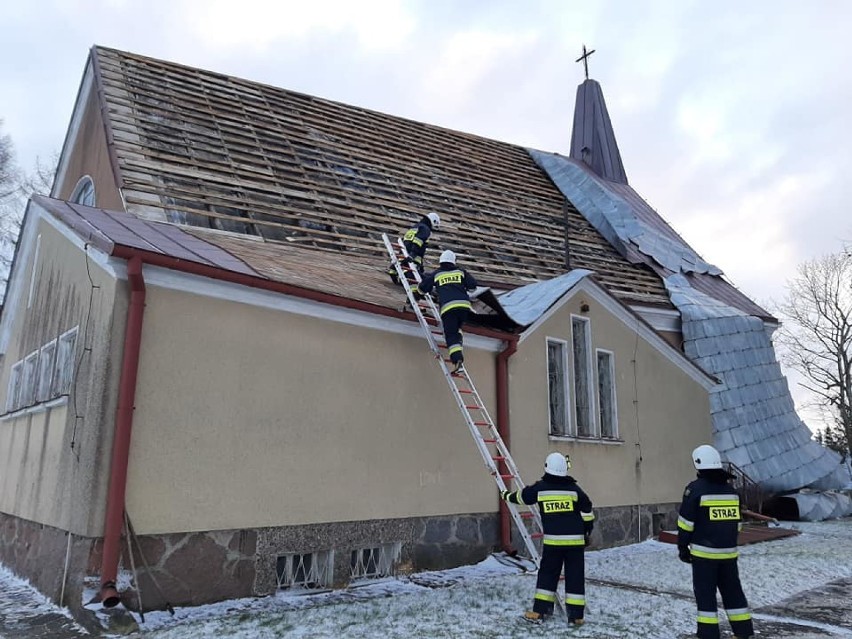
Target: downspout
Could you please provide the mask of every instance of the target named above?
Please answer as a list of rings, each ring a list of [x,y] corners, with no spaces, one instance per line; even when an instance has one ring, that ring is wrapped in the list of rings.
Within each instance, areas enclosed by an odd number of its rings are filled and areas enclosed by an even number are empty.
[[[126,323],[123,358],[119,388],[117,412],[106,507],[101,575],[100,599],[103,606],[110,608],[121,602],[116,586],[122,528],[123,524],[128,463],[136,388],[146,290],[142,270],[142,262],[139,256],[133,256],[127,262],[127,273],[131,291]]]
[[[507,449],[511,450],[510,446],[509,411],[509,387],[508,360],[518,349],[518,336],[513,336],[507,342],[507,346],[498,354],[496,372],[497,430]],[[511,520],[507,504],[501,499],[499,503],[501,544],[503,549],[508,552],[512,550],[511,537]],[[501,473],[507,472],[505,465],[502,461],[499,468]]]

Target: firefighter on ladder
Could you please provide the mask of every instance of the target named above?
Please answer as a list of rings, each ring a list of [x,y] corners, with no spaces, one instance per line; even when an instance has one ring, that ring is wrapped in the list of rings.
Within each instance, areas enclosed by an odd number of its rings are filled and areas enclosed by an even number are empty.
[[[752,617],[739,579],[737,559],[737,541],[741,517],[739,497],[734,488],[728,483],[732,475],[723,469],[719,452],[710,445],[701,445],[692,452],[693,463],[698,473],[698,478],[686,487],[679,513],[678,524],[678,544],[679,558],[692,566],[693,587],[697,606],[697,636],[702,639],[720,639],[716,592],[719,591],[734,635],[739,639],[745,639],[754,636]]]
[[[465,270],[456,266],[456,254],[450,250],[444,250],[440,257],[439,269],[425,276],[414,290],[415,298],[421,299],[425,295],[436,289],[443,330],[450,360],[454,367],[453,372],[459,372],[463,367],[464,360],[462,327],[472,306],[468,293],[477,287],[477,281]]]
[[[424,259],[429,239],[433,231],[437,230],[441,223],[440,216],[435,212],[431,212],[421,218],[417,224],[406,231],[402,238],[403,244],[411,264],[422,275],[424,271]],[[387,271],[395,285],[400,283],[396,269],[392,263]],[[414,283],[415,279],[413,275],[407,275],[407,281]]]
[[[533,623],[540,623],[548,616],[552,615],[557,596],[557,585],[564,565],[565,581],[565,603],[569,624],[578,625],[584,624],[585,595],[584,552],[593,528],[594,518],[591,500],[568,473],[570,462],[569,457],[554,451],[548,455],[545,461],[545,474],[539,481],[518,491],[501,491],[501,498],[509,503],[533,505],[537,504],[540,510],[544,537],[532,611],[524,612],[524,619]]]

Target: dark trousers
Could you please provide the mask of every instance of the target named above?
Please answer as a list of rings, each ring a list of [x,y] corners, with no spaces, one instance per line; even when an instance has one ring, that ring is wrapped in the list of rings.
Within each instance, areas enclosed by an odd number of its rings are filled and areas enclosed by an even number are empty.
[[[445,339],[450,359],[453,364],[464,361],[461,329],[468,314],[468,309],[464,308],[456,308],[443,313],[441,316]]]
[[[747,602],[740,583],[737,560],[712,560],[693,557],[692,567],[693,577],[693,586],[698,612],[697,635],[702,639],[719,639],[720,635],[716,593],[718,588],[733,632],[736,637],[751,637],[753,633],[753,625]]]
[[[552,616],[557,595],[557,587],[560,575],[564,566],[565,582],[565,603],[569,619],[582,619],[584,615],[585,601],[584,548],[580,546],[552,546],[544,545],[536,585],[536,593],[534,598],[533,611]]]

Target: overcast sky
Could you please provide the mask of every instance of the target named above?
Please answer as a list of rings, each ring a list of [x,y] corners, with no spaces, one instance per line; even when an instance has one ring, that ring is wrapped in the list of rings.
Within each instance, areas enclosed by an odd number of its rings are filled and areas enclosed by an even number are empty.
[[[838,249],[852,237],[852,72],[852,3],[844,0],[656,1],[416,0],[296,0],[7,0],[0,6],[0,116],[17,149],[19,163],[26,168],[60,150],[89,48],[98,44],[194,66],[548,151],[568,152],[576,87],[583,79],[582,65],[574,63],[584,43],[597,51],[590,58],[590,75],[602,84],[629,181],[707,260],[723,269],[732,282],[761,303],[781,295],[798,262]]]

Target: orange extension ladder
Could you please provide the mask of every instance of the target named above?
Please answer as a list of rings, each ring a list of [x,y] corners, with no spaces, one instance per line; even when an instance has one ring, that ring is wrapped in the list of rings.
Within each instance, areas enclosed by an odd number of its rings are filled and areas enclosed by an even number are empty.
[[[413,288],[414,283],[420,284],[421,276],[408,260],[408,256],[401,240],[393,245],[387,235],[383,233],[382,238],[398,277],[406,292],[408,303],[417,317],[432,353],[439,365],[481,455],[487,469],[495,481],[499,490],[520,490],[525,486],[509,451],[498,432],[466,369],[462,368],[459,372],[451,372],[448,365],[450,361],[446,356],[446,345],[439,311],[431,297],[427,295],[421,300],[415,300]],[[529,557],[538,568],[541,554],[535,541],[543,536],[541,519],[538,507],[505,502],[528,552]],[[505,468],[501,471],[500,462]],[[408,281],[410,276],[415,282]]]

